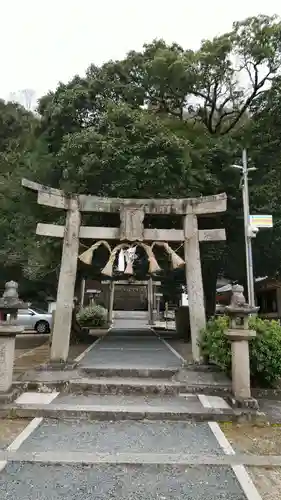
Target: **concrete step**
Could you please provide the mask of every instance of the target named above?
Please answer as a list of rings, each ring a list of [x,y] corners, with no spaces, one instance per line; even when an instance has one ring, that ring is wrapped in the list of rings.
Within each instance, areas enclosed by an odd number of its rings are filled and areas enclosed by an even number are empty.
[[[231,381],[227,378],[225,374],[217,370],[207,366],[186,365],[178,371],[173,378],[173,380],[185,385],[185,392],[210,395],[224,396],[230,394],[232,389],[231,385]]]
[[[82,393],[97,394],[159,394],[176,395],[180,393],[191,394],[202,394],[216,396],[227,397],[231,395],[231,388],[227,386],[203,383],[188,384],[185,382],[174,381],[168,378],[128,377],[122,377],[118,376],[110,377],[105,376],[101,377],[96,377],[86,376],[80,373],[78,376],[69,372],[55,373],[53,377],[47,377],[45,372],[37,374],[37,372],[32,379],[28,377],[21,381],[13,382],[13,391],[18,394],[23,390],[32,391],[43,391],[42,386],[44,390],[55,391],[64,391],[76,394]],[[0,403],[12,400],[13,392],[9,396],[5,395],[0,399]]]
[[[155,338],[155,334],[153,330],[149,327],[138,328],[138,325],[134,328],[128,328],[122,326],[121,328],[119,327],[111,327],[108,331],[108,337],[115,337],[113,338],[122,337],[129,337],[133,339],[138,338],[143,338],[141,339],[149,338],[147,339]]]
[[[95,421],[109,421],[132,420],[183,421],[206,422],[210,421],[229,422],[241,422],[250,421],[255,422],[264,421],[264,415],[251,410],[229,409],[222,409],[188,408],[175,411],[164,406],[155,407],[149,409],[142,405],[131,407],[121,407],[117,405],[110,406],[65,404],[31,405],[8,405],[0,407],[0,418],[16,418],[20,419],[24,418],[29,419],[38,418],[63,419],[71,419],[75,418],[84,419]]]
[[[81,373],[85,373],[97,378],[104,377],[108,378],[125,377],[130,377],[128,378],[136,377],[140,378],[167,379],[172,378],[177,372],[179,368],[178,367],[172,368],[166,368],[136,367],[138,368],[129,367],[125,368],[123,365],[118,366],[116,365],[111,367],[106,365],[103,367],[97,367],[93,365],[83,365],[79,368]]]
[[[79,380],[70,380],[68,386],[68,390],[73,393],[81,392],[95,394],[165,394],[176,395],[185,390],[185,385],[164,378],[162,379],[139,378],[135,377],[127,378],[118,377],[114,378],[101,377],[103,378],[83,378]]]
[[[205,407],[199,398],[195,395],[186,394],[181,396],[171,395],[117,395],[109,394],[105,395],[60,393],[47,405],[45,401],[46,397],[51,397],[51,394],[37,394],[36,398],[30,392],[18,401],[0,406],[0,418],[31,418],[40,417],[58,419],[84,418],[92,420],[116,421],[125,419],[132,420],[155,420],[159,421],[168,420],[178,421],[182,420],[197,421],[236,421],[248,419],[262,418],[265,416],[257,411],[234,409],[227,405],[216,405]]]
[[[30,391],[40,391],[44,390],[61,392],[62,391],[75,393],[106,394],[159,394],[176,395],[180,393],[191,394],[202,394],[225,397],[230,396],[231,392],[231,387],[217,384],[207,383],[188,383],[166,378],[155,378],[131,376],[125,377],[116,376],[112,377],[103,376],[95,377],[88,376],[86,374],[68,371],[69,372],[36,372],[29,374],[22,380],[13,383],[13,391],[20,394],[23,390]],[[10,396],[0,397],[0,403],[13,399],[13,392],[11,392]]]

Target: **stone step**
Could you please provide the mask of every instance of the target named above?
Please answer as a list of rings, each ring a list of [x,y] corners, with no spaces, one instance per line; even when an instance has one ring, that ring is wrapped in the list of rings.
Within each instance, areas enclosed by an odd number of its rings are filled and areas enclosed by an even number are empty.
[[[60,391],[72,392],[75,394],[83,393],[98,394],[172,394],[176,395],[180,393],[191,394],[204,394],[214,396],[229,397],[231,394],[231,387],[217,384],[197,383],[192,384],[178,381],[166,378],[132,377],[122,377],[118,376],[110,377],[105,376],[101,377],[91,377],[86,374],[68,371],[69,372],[35,372],[27,376],[22,380],[13,383],[13,390],[19,393],[23,390],[32,391],[40,391],[45,390],[62,392]],[[5,395],[0,401],[6,402],[12,399],[13,391],[9,396]]]
[[[247,421],[256,422],[264,421],[264,415],[260,414],[255,411],[235,409],[219,409],[189,408],[177,411],[161,406],[149,409],[142,405],[131,407],[121,407],[118,405],[109,406],[64,404],[34,405],[8,405],[0,407],[0,418],[16,418],[20,419],[24,418],[29,419],[37,418],[62,419],[71,419],[76,418],[97,421],[143,420],[172,421],[183,421],[206,422],[210,421],[229,422],[243,422]]]
[[[103,377],[101,378],[83,378],[79,380],[70,380],[68,386],[69,392],[75,393],[79,392],[95,394],[165,394],[176,395],[185,390],[185,385],[164,378],[162,379],[138,378],[134,377],[130,378],[129,377],[125,378],[118,377],[112,378]]]
[[[206,366],[186,365],[176,373],[172,380],[185,385],[185,392],[190,393],[204,394],[209,395],[226,396],[231,394],[232,387],[231,386],[231,381],[221,372],[215,369],[209,369]]]
[[[134,338],[141,339],[152,339],[156,336],[154,332],[151,328],[147,327],[143,328],[126,328],[126,326],[121,328],[119,327],[114,327],[109,329],[108,331],[107,338],[125,338],[123,337],[129,338],[136,339]]]
[[[82,365],[80,368],[80,373],[85,373],[94,377],[98,378],[102,377],[111,378],[119,377],[140,378],[168,379],[173,377],[177,372],[179,368],[178,367],[170,368],[161,368],[135,367],[137,368],[129,367],[125,368],[124,366],[108,366],[100,367],[92,365]]]
[[[10,404],[2,405],[0,409],[0,418],[30,418],[39,417],[63,419],[76,418],[87,418],[93,420],[99,420],[112,421],[128,419],[139,420],[186,420],[201,421],[209,420],[236,421],[241,419],[260,418],[264,416],[256,411],[235,409],[227,405],[212,405],[205,407],[198,396],[187,394],[178,396],[174,395],[116,395],[110,394],[105,395],[60,393],[47,405],[45,398],[53,395],[38,393],[36,399],[33,393],[25,393],[24,397]]]
[[[202,394],[218,396],[230,396],[231,391],[229,386],[211,385],[200,384],[188,385],[184,383],[175,382],[170,379],[164,379],[131,377],[108,377],[94,378],[86,377],[79,380],[69,380],[68,387],[69,392],[77,393],[81,392],[85,393],[98,394],[156,394],[177,395],[181,393],[190,394]]]

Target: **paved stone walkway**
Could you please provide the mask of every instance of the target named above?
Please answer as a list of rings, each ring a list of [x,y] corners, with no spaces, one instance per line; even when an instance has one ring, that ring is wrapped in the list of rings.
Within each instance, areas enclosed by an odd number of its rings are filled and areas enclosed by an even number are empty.
[[[175,372],[183,365],[183,360],[178,356],[150,329],[120,329],[114,328],[84,357],[81,366],[89,370],[101,369],[110,371],[110,369],[131,370],[137,369],[150,370],[170,370]]]
[[[223,399],[181,393],[181,385],[172,381],[173,375],[182,367],[183,359],[147,327],[131,329],[113,328],[106,337],[98,341],[80,358],[76,381],[71,382],[62,391],[38,393],[23,393],[15,402],[13,408],[25,415],[34,417],[23,432],[8,448],[8,455],[0,458],[0,498],[4,500],[93,500],[175,500],[261,500],[251,481],[243,465],[236,465],[226,458],[234,453],[216,422],[201,422],[188,420],[188,415],[206,411],[206,418],[212,420],[212,411],[230,411]],[[146,392],[138,391],[141,386],[146,386]]]

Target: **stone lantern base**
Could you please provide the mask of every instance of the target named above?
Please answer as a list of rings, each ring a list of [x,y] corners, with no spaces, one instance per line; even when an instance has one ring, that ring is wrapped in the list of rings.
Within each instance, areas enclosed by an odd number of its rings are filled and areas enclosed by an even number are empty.
[[[231,341],[232,359],[232,382],[233,394],[234,396],[231,401],[235,406],[247,408],[258,409],[258,403],[255,399],[251,397],[250,376],[249,349],[249,341],[256,336],[256,332],[252,330],[236,329],[229,329],[226,333],[227,338]]]
[[[0,324],[0,394],[4,394],[9,392],[12,386],[13,372],[14,359],[15,343],[15,339],[16,335],[22,333],[24,329],[22,327],[6,324]]]
[[[229,317],[231,326],[226,333],[227,338],[231,341],[232,365],[232,391],[234,396],[231,400],[232,404],[240,407],[258,409],[258,402],[251,396],[250,375],[249,341],[256,336],[256,332],[249,329],[249,322],[250,316],[257,313],[260,308],[251,306],[247,304],[244,295],[244,288],[237,284],[232,287],[232,294],[230,306],[226,306],[225,310]]]

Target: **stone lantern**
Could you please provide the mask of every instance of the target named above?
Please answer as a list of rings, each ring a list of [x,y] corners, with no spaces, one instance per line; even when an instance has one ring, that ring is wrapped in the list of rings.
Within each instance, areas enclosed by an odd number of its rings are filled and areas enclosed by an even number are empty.
[[[232,287],[232,295],[230,305],[225,307],[225,312],[230,318],[230,327],[226,333],[226,335],[231,342],[232,358],[232,388],[235,400],[238,405],[248,407],[257,408],[257,401],[251,397],[250,378],[250,368],[249,345],[249,341],[256,336],[256,332],[249,329],[249,321],[250,315],[258,313],[259,307],[252,307],[246,303],[243,286],[237,284]]]
[[[18,284],[13,281],[5,283],[5,290],[3,295],[0,299],[0,313],[1,317],[0,324],[0,393],[8,393],[12,385],[13,367],[14,361],[15,339],[16,335],[23,332],[24,328],[15,324],[17,319],[18,309],[25,309],[29,306],[19,299],[18,292]]]
[[[163,296],[163,294],[161,293],[155,293],[156,307],[156,318],[159,322],[161,318],[160,307],[161,303],[161,299]]]

